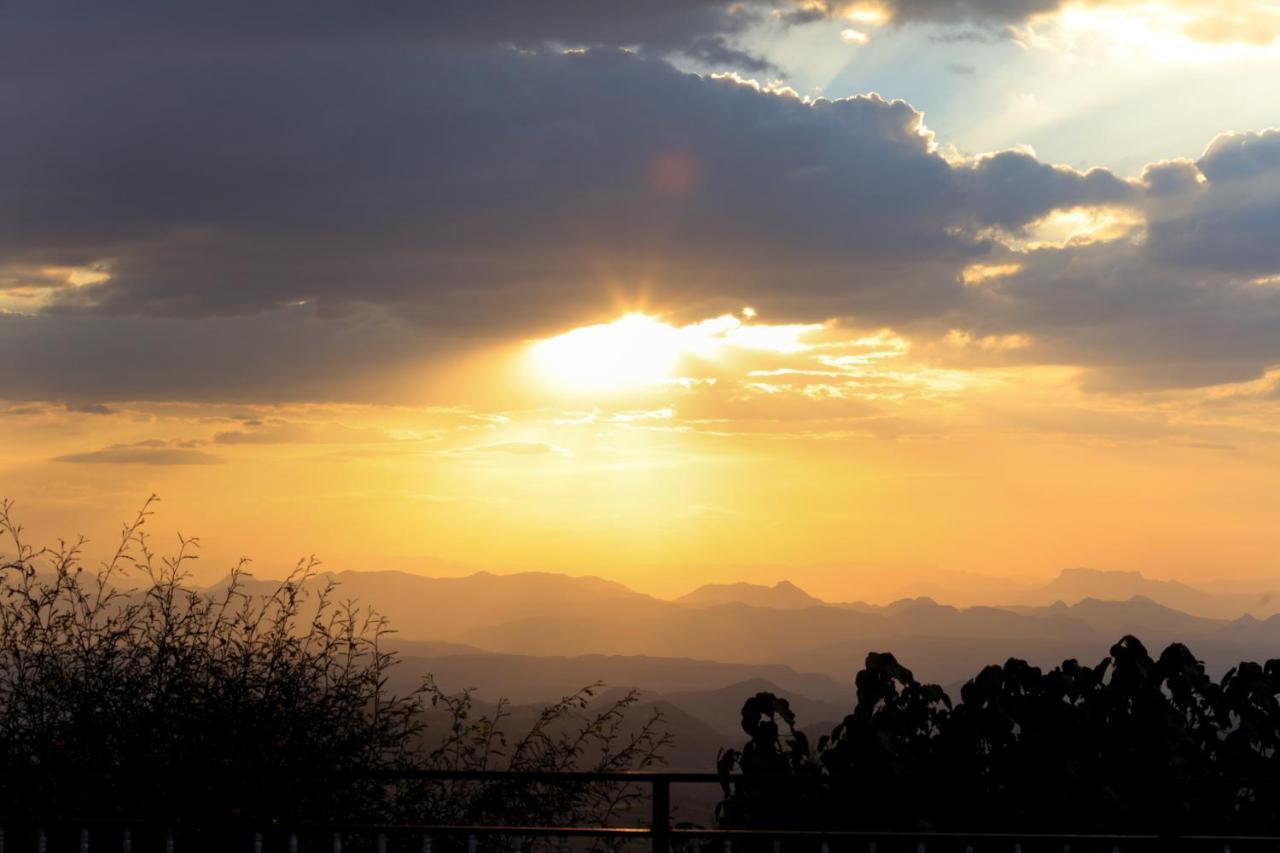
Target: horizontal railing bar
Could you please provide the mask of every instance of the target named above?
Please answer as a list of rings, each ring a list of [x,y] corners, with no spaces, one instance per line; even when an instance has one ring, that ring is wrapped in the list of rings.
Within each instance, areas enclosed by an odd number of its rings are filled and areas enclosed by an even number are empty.
[[[248,820],[235,822],[215,821],[186,821],[130,820],[118,818],[78,819],[7,818],[0,816],[0,825],[23,825],[57,827],[83,827],[92,828],[111,827],[126,828],[147,827],[180,829],[224,828],[233,827],[245,830],[269,830],[275,832],[337,832],[360,833],[388,832],[428,834],[447,836],[476,835],[580,836],[597,837],[649,837],[652,833],[649,827],[545,826],[501,825],[454,825],[403,823],[288,823],[276,825]]]
[[[819,829],[783,829],[668,827],[668,820],[656,816],[666,812],[666,800],[658,794],[671,784],[780,783],[834,786],[865,784],[865,780],[817,775],[719,773],[666,771],[538,771],[426,769],[340,770],[303,773],[281,770],[254,771],[256,775],[291,778],[365,780],[390,784],[410,781],[652,785],[656,832],[647,826],[550,826],[387,823],[290,823],[242,816],[218,820],[103,817],[85,818],[0,816],[0,826],[22,826],[139,829],[158,827],[176,831],[196,831],[208,828],[279,833],[414,834],[445,837],[541,837],[638,838],[653,839],[655,845],[677,839],[812,840],[891,841],[1072,843],[1145,846],[1177,842],[1230,845],[1275,844],[1280,837],[1245,835],[968,832],[931,832]],[[1268,788],[1280,786],[1280,777],[1139,778],[1114,780],[1128,785],[1153,787],[1188,786],[1226,788]],[[203,768],[198,771],[215,783],[245,775],[241,768]],[[73,768],[28,768],[21,768],[14,774],[37,778]],[[143,772],[141,768],[96,768],[100,773],[130,775]],[[1014,780],[1021,785],[1054,787],[1052,780]],[[177,772],[183,768],[156,768],[149,772]],[[74,768],[79,772],[95,772],[95,768]]]
[[[1277,840],[1269,836],[1053,833],[968,832],[951,831],[941,832],[709,828],[671,828],[668,833],[674,838],[752,838],[808,840],[835,839],[865,840],[896,839],[998,841],[1048,841],[1134,843],[1177,840],[1204,842],[1264,842]],[[411,833],[444,836],[486,836],[499,835],[541,837],[554,836],[647,838],[653,835],[650,827],[549,826],[355,823],[299,823],[268,827],[277,832]],[[208,821],[167,821],[108,818],[78,820],[0,817],[0,824],[25,824],[55,826],[98,827],[106,825],[125,827],[161,826],[176,829],[194,829],[214,825]],[[245,820],[243,828],[268,828],[263,824]]]
[[[844,830],[779,830],[757,829],[671,829],[672,836],[699,837],[726,837],[818,839],[829,838],[878,839],[1009,840],[1112,841],[1154,841],[1168,837],[1154,834],[1088,834],[1070,833],[1064,834],[985,832],[922,832],[900,831]]]
[[[536,781],[649,783],[658,782],[699,784],[753,781],[784,781],[790,784],[836,784],[848,781],[838,776],[755,773],[731,773],[668,771],[523,771],[499,770],[398,769],[311,771],[312,772],[253,768],[253,776],[322,779],[419,780],[446,781]],[[1175,785],[1236,787],[1280,787],[1280,776],[1270,777],[1209,777],[1187,778],[1164,777],[1111,780],[1136,785]],[[123,774],[198,773],[215,777],[243,775],[245,770],[234,768],[173,766],[152,768],[109,768],[79,767],[57,768],[83,773]],[[0,772],[10,778],[50,776],[50,769],[25,767],[19,768],[0,768]],[[1042,783],[1035,779],[1013,779],[1010,784],[1035,786]]]
[[[714,783],[727,780],[736,781],[764,777],[739,774],[724,776],[715,773],[699,772],[607,771],[547,771],[425,770],[357,771],[332,774],[334,778],[400,779],[442,781],[497,781],[501,780],[524,781],[607,782],[642,783],[665,782],[672,783]],[[778,773],[768,778],[795,779]]]

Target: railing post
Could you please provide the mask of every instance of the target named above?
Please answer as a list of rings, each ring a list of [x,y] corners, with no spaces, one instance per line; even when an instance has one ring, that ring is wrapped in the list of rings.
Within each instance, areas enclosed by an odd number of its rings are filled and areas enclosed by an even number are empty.
[[[420,853],[432,853],[433,842],[430,835],[424,834],[421,839]]]
[[[79,849],[80,853],[89,853],[89,832],[87,828],[82,828],[79,837]]]
[[[121,853],[132,853],[132,840],[131,829],[126,828],[122,830],[121,839]]]
[[[37,838],[37,849],[38,853],[47,853],[47,834],[44,826],[40,826],[38,829]]]
[[[342,841],[341,834],[335,831],[332,835],[332,849],[333,853],[342,853]]]
[[[164,845],[165,853],[174,853],[176,846],[174,832],[172,827],[167,827],[165,833],[165,838]]]
[[[468,853],[477,853],[478,845],[478,840],[476,835],[472,834],[468,836],[467,847]]]
[[[263,853],[263,836],[261,832],[254,832],[252,844],[253,853]]]
[[[558,847],[558,853],[570,853],[570,841],[568,836],[560,836]]]
[[[290,831],[287,845],[288,853],[298,853],[299,845],[299,840],[296,831]]]
[[[653,778],[652,784],[651,809],[651,827],[652,853],[668,853],[670,844],[670,780],[664,777]]]
[[[376,843],[376,847],[377,853],[387,853],[387,834],[379,832],[377,836]]]

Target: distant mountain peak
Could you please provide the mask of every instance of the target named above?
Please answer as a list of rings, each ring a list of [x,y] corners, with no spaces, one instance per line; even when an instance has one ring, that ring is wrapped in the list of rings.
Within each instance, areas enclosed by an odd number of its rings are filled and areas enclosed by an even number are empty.
[[[1138,609],[1168,611],[1168,612],[1181,613],[1175,609],[1166,606],[1148,595],[1136,594],[1124,599],[1103,598],[1092,596],[1087,596],[1075,604],[1073,608],[1104,607],[1132,610]]]
[[[1144,581],[1148,579],[1138,570],[1111,570],[1086,567],[1069,567],[1061,570],[1056,581],[1071,580],[1089,580],[1104,579],[1136,581]]]
[[[705,607],[729,604],[736,604],[777,609],[797,609],[826,605],[824,601],[809,594],[788,580],[780,580],[772,586],[743,582],[703,585],[686,595],[676,599],[676,603],[688,606]]]
[[[929,596],[915,596],[902,598],[889,603],[885,608],[886,612],[899,612],[905,610],[916,608],[936,608],[940,606],[936,600]]]
[[[1030,593],[1024,600],[1028,603],[1042,606],[1059,601],[1071,606],[1091,600],[1097,602],[1127,602],[1134,606],[1157,606],[1201,617],[1224,619],[1233,619],[1259,606],[1256,597],[1240,594],[1216,593],[1176,580],[1167,580],[1149,577],[1137,570],[1107,570],[1084,567],[1065,568],[1048,584]]]

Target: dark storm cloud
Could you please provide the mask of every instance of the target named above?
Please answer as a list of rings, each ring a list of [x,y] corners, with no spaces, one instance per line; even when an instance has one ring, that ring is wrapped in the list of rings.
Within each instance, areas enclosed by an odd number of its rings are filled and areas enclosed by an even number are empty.
[[[74,399],[83,405],[90,401],[117,400],[276,401],[323,400],[389,401],[404,398],[398,371],[449,351],[454,339],[440,335],[424,335],[422,330],[370,307],[322,317],[310,308],[291,308],[240,316],[216,318],[168,318],[92,315],[80,312],[29,316],[0,314],[0,397],[25,400]]]
[[[1039,344],[1035,357],[1092,367],[1089,386],[1104,389],[1200,386],[1254,378],[1280,362],[1280,248],[1274,236],[1280,233],[1280,132],[1222,134],[1199,159],[1154,164],[1144,172],[1139,205],[1147,217],[1147,239],[1041,249],[1022,256],[1023,270],[973,290],[969,313],[983,332],[1013,328],[1031,330]]]
[[[1162,164],[1148,170],[1146,176],[1157,199],[1149,211],[1152,253],[1164,265],[1267,275],[1280,271],[1280,180],[1280,129],[1257,133],[1237,133],[1218,136],[1198,161]]]
[[[1272,290],[1245,283],[1247,275],[1280,272],[1275,231],[1280,167],[1272,134],[1224,138],[1198,163],[1161,164],[1138,182],[1051,166],[1022,151],[951,163],[936,151],[909,104],[872,97],[810,103],[738,83],[681,73],[663,60],[605,47],[567,54],[542,44],[643,44],[642,53],[677,52],[739,31],[738,15],[764,14],[768,4],[681,3],[589,4],[595,11],[579,19],[560,4],[391,4],[358,14],[342,6],[286,24],[260,4],[139,4],[118,15],[88,3],[71,19],[45,12],[54,4],[6,5],[0,44],[0,289],[49,306],[29,316],[0,313],[0,397],[39,399],[371,399],[386,390],[370,379],[485,339],[547,331],[610,310],[618,293],[648,292],[654,304],[700,313],[751,303],[773,318],[819,319],[852,313],[869,322],[904,324],[959,316],[977,331],[1030,333],[1064,361],[1102,358],[1113,372],[1195,362],[1199,374],[1237,373],[1276,362]],[[1029,258],[1023,272],[979,294],[958,283],[963,266],[1001,256],[993,232],[1015,233],[1057,208],[1119,204],[1147,210],[1152,222],[1148,244],[1043,250]],[[112,274],[105,284],[71,284],[63,269],[98,265]],[[475,8],[501,11],[486,28]]]
[[[1083,174],[1069,168],[1041,163],[1029,154],[1019,151],[1006,151],[980,158],[972,168],[955,170],[958,178],[965,183],[968,196],[973,200],[975,219],[979,222],[1016,230],[1055,209],[1132,203],[1137,197],[1135,189],[1102,168]]]
[[[1280,288],[1260,286],[1231,275],[1155,265],[1145,247],[1119,242],[1036,251],[1027,256],[1021,273],[974,288],[967,314],[981,335],[1012,330],[1027,330],[1036,340],[1035,350],[1024,355],[1031,360],[1083,365],[1091,370],[1087,385],[1098,390],[1191,387],[1255,378],[1280,359]]]
[[[342,46],[288,55],[173,56],[45,81],[36,94],[5,102],[6,152],[0,171],[5,223],[0,248],[14,265],[107,263],[114,276],[106,286],[57,289],[56,303],[114,313],[193,316],[254,312],[307,299],[329,307],[357,303],[396,304],[428,324],[453,328],[521,323],[603,298],[597,280],[637,274],[680,282],[683,298],[773,296],[778,277],[802,272],[815,288],[852,305],[867,290],[871,302],[913,302],[912,289],[949,287],[951,276],[935,270],[895,294],[895,269],[948,267],[985,249],[970,233],[985,224],[1014,228],[1069,200],[1122,198],[1126,185],[1103,173],[1083,177],[1015,153],[956,169],[931,150],[911,106],[872,97],[814,104],[679,72],[665,63],[610,50],[570,55],[493,50],[459,54]],[[864,264],[876,281],[850,281],[849,263]]]
[[[781,24],[790,23],[788,0],[467,0],[390,0],[369,4],[330,0],[225,0],[215,3],[175,3],[168,0],[133,0],[108,4],[87,0],[15,0],[4,5],[0,47],[0,67],[30,73],[90,67],[105,62],[118,63],[161,55],[241,53],[258,49],[288,50],[302,47],[362,44],[367,46],[464,49],[500,45],[534,49],[550,44],[571,47],[625,47],[660,55],[679,54],[711,64],[753,71],[774,70],[768,62],[734,45],[733,39],[749,27],[774,17]]]

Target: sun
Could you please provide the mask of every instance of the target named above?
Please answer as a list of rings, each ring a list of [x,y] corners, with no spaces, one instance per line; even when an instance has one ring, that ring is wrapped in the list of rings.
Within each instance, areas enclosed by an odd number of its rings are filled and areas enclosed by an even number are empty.
[[[674,375],[682,350],[682,340],[678,329],[656,318],[638,313],[629,313],[612,322],[581,327],[536,343],[531,352],[537,372],[561,389],[578,392],[620,392],[637,390],[661,383]]]
[[[756,311],[748,305],[737,314],[724,314],[678,327],[656,317],[632,311],[611,322],[580,327],[533,343],[527,352],[534,373],[546,383],[569,393],[601,395],[631,393],[670,384],[681,377],[688,380],[687,370],[729,370],[748,353],[770,352],[785,355],[806,351],[814,345],[811,338],[829,328],[826,323],[768,325],[758,320]],[[703,376],[710,383],[716,378]]]

